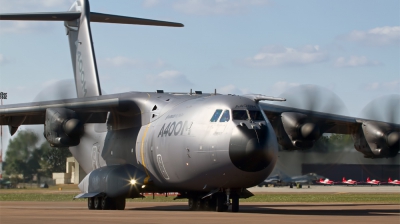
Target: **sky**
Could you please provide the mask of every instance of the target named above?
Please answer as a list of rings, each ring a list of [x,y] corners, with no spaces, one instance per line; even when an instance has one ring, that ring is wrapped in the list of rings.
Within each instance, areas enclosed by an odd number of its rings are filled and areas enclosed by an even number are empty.
[[[101,88],[108,94],[131,91],[155,91],[159,89],[172,92],[188,92],[192,89],[212,93],[216,88],[219,93],[247,94],[252,93],[278,96],[300,85],[308,84],[318,86],[340,97],[347,109],[346,115],[357,116],[368,103],[379,97],[392,94],[400,94],[400,0],[375,1],[363,0],[343,0],[329,1],[307,0],[302,1],[272,0],[145,0],[141,1],[123,0],[91,0],[91,11],[104,13],[184,23],[185,27],[179,28],[91,23],[92,33],[100,80]],[[8,98],[3,104],[32,102],[40,92],[60,80],[73,79],[73,73],[67,38],[63,22],[24,22],[0,21],[0,92],[7,92]],[[73,1],[67,0],[0,0],[0,13],[27,12],[67,11]]]

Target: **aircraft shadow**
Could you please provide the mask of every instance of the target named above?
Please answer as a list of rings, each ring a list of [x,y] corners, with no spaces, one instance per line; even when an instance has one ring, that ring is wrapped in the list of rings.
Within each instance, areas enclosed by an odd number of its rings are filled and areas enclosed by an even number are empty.
[[[331,215],[340,216],[396,216],[400,215],[400,208],[396,209],[378,209],[383,204],[376,204],[377,208],[367,209],[353,209],[355,208],[348,209],[344,209],[343,210],[343,206],[354,207],[360,206],[363,204],[343,204],[321,205],[303,205],[274,205],[270,206],[260,205],[241,205],[239,213],[271,214],[283,215],[287,215],[328,216],[333,216]],[[172,211],[193,212],[188,210],[187,206],[179,205],[167,205],[165,206],[157,206],[141,208],[130,208],[127,210],[154,211]],[[332,209],[321,209],[299,210],[294,210],[287,207],[311,207],[309,206],[320,207],[332,207]],[[341,208],[334,208],[340,206]],[[198,212],[204,212],[203,210]]]

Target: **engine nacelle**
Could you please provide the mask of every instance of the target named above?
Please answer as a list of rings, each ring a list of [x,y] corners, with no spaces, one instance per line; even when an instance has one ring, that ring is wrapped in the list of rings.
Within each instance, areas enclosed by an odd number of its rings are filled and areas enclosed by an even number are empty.
[[[315,141],[321,137],[321,132],[318,124],[311,121],[307,119],[307,115],[301,113],[291,112],[285,112],[281,114],[281,124],[278,124],[277,130],[275,130],[278,137],[279,144],[286,148],[291,150],[300,149],[308,149],[314,146]]]
[[[111,165],[99,168],[89,173],[81,182],[78,186],[81,191],[85,194],[89,193],[100,193],[104,194],[108,197],[115,198],[121,197],[126,198],[135,198],[140,197],[140,191],[144,186],[146,175],[145,173],[134,166],[130,164],[125,164],[123,165]]]
[[[354,146],[356,150],[364,154],[365,158],[382,158],[395,157],[398,153],[400,149],[400,132],[394,128],[389,124],[381,122],[373,121],[363,121],[361,128],[355,131],[353,135],[355,142]]]
[[[46,110],[46,117],[44,129],[44,136],[51,145],[53,147],[67,147],[79,145],[80,139],[84,132],[84,127],[82,122],[80,121],[76,112],[72,110],[63,108],[50,108]]]

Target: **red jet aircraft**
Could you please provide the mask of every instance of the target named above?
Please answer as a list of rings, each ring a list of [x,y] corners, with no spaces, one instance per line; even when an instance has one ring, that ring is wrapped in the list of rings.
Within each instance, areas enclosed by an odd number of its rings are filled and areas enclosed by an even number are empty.
[[[357,185],[358,182],[354,180],[351,179],[347,180],[346,179],[344,176],[342,179],[342,183],[341,181],[342,184],[351,185]]]
[[[325,180],[321,178],[317,181],[316,182],[316,183],[326,185],[333,185],[334,183],[331,179],[330,181],[327,177]]]
[[[389,184],[396,185],[400,185],[400,181],[398,180],[393,180],[389,177],[387,184],[388,183]]]
[[[368,177],[366,182],[367,184],[371,184],[371,186],[374,185],[380,185],[380,181],[374,180],[376,179],[370,180],[370,178]]]

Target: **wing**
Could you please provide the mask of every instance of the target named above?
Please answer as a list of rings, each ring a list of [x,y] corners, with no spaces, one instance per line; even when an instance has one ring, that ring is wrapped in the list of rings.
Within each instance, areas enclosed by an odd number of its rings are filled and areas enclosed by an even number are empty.
[[[105,95],[101,96],[51,101],[28,103],[0,106],[0,125],[9,125],[11,134],[14,134],[20,125],[47,124],[46,122],[50,123],[65,122],[71,119],[77,119],[81,124],[90,123],[105,123],[107,120],[113,127],[113,129],[123,128],[127,125],[141,126],[144,121],[142,120],[146,106],[149,95],[145,93],[123,93],[121,94]]]
[[[400,148],[399,144],[400,134],[400,125],[396,124],[359,118],[338,115],[307,110],[262,103],[260,103],[260,106],[272,124],[276,133],[279,144],[288,149],[304,149],[311,148],[316,140],[324,133],[350,134],[353,136],[355,148],[366,156],[372,158],[393,157],[397,155]]]
[[[22,125],[45,124],[46,109],[57,108],[65,108],[73,110],[77,112],[85,123],[104,123],[108,112],[113,108],[118,107],[120,102],[118,98],[98,97],[92,97],[88,98],[84,98],[52,101],[47,101],[0,106],[0,125],[7,125],[15,127]]]

